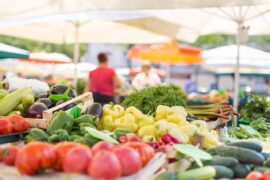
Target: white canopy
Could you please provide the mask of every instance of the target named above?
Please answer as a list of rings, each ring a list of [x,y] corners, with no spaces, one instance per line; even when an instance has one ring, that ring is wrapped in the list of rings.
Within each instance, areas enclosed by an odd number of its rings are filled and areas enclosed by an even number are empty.
[[[170,9],[185,8],[189,8],[216,7],[233,6],[248,5],[269,4],[269,0],[128,0],[65,0],[0,0],[0,20],[9,19],[13,19],[35,17],[46,16],[56,14],[77,13],[77,12],[113,10],[136,10],[159,9]]]

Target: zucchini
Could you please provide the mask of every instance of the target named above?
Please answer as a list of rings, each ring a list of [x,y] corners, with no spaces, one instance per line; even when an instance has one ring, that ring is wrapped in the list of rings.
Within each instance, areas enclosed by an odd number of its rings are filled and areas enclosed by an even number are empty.
[[[214,156],[215,155],[217,155],[216,150],[216,148],[209,148],[211,149],[207,149],[206,152]]]
[[[248,141],[240,141],[238,142],[233,142],[228,144],[229,146],[233,146],[243,148],[250,149],[258,152],[262,152],[263,147],[259,144],[254,142]]]
[[[174,172],[165,172],[161,173],[157,178],[154,179],[157,180],[175,180],[176,178],[176,176]]]
[[[269,167],[261,166],[259,167],[257,167],[253,170],[256,171],[263,173],[268,170],[270,170],[270,168]]]
[[[240,163],[247,164],[263,165],[264,159],[263,155],[253,150],[242,148],[230,146],[220,146],[216,148],[216,153],[221,156],[225,156],[232,157],[236,158]]]
[[[239,161],[235,158],[231,157],[222,157],[214,156],[212,160],[209,165],[218,165],[222,166],[231,167],[235,166],[238,162]]]
[[[270,156],[269,159],[268,157],[264,163],[264,167],[265,166],[269,168],[270,168]]]
[[[234,176],[234,172],[229,168],[224,166],[220,166],[219,165],[215,166],[212,166],[215,168],[216,172],[215,179],[226,178],[233,178]]]
[[[264,152],[261,153],[265,158],[266,159],[270,158],[270,153]]]
[[[250,170],[249,166],[248,166],[244,164],[237,164],[236,166],[232,168],[232,169],[234,173],[234,177],[237,178],[245,178],[248,174],[250,171]]]
[[[177,173],[176,178],[178,180],[208,180],[214,178],[216,174],[216,171],[214,167],[210,166],[205,166],[205,167],[194,169],[183,172],[181,172]]]

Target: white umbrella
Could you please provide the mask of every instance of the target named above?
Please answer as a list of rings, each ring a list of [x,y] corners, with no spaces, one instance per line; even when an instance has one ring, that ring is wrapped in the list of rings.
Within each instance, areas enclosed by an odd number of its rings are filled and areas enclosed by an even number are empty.
[[[91,11],[126,10],[135,10],[158,9],[165,9],[188,8],[192,8],[213,7],[217,7],[232,6],[264,4],[270,2],[267,0],[165,0],[129,0],[131,1],[123,0],[60,0],[0,0],[0,20],[9,19],[13,19],[46,16],[56,14],[62,14]]]
[[[193,9],[169,10],[149,11],[147,12],[161,19],[180,25],[183,32],[184,28],[187,31],[191,34],[192,33],[198,35],[198,36],[208,34],[214,33],[227,34],[236,34],[237,40],[236,60],[235,69],[235,79],[234,108],[236,109],[238,105],[239,74],[240,46],[247,38],[247,34],[254,35],[264,35],[270,33],[269,23],[270,15],[270,6],[257,6],[252,6],[228,7],[209,8]],[[264,2],[270,5],[270,1]]]

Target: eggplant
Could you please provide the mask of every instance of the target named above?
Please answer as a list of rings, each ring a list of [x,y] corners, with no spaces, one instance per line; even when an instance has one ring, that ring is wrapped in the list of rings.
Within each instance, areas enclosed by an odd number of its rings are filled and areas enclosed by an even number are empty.
[[[36,101],[44,104],[48,107],[46,108],[50,108],[54,106],[53,102],[48,98],[40,98]]]
[[[36,102],[35,103],[31,105],[28,111],[28,117],[33,118],[42,118],[42,115],[43,111],[44,111],[48,109],[46,105],[44,103]]]
[[[97,117],[101,117],[102,113],[102,105],[98,103],[94,103],[88,107],[87,108],[85,112],[85,114],[87,114],[92,115]]]
[[[64,94],[65,92],[69,87],[65,85],[59,84],[55,85],[50,88],[50,94]],[[75,93],[73,89],[70,87],[70,91],[68,95],[69,97],[73,98],[75,97]]]
[[[43,98],[48,98],[49,94],[47,93],[41,93],[38,95],[38,99]]]
[[[75,106],[77,104],[75,103],[71,103],[66,106],[60,109],[61,110],[65,111]],[[61,100],[57,102],[56,105],[56,106],[61,104],[69,100]]]

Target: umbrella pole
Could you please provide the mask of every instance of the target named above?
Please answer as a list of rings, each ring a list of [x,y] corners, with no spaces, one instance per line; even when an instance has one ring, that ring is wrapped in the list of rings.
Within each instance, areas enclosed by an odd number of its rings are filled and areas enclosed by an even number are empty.
[[[74,70],[74,80],[73,78],[74,83],[74,87],[76,86],[77,78],[77,64],[79,60],[80,52],[79,36],[79,31],[80,25],[79,21],[77,21],[74,23],[75,29],[75,34],[74,49],[73,59],[75,67]]]
[[[240,75],[239,71],[240,65],[240,53],[241,39],[243,30],[242,32],[241,28],[241,24],[239,22],[237,36],[236,38],[237,42],[237,51],[236,64],[234,76],[234,99],[233,104],[234,110],[238,111],[237,110],[238,108],[238,104],[239,98],[238,100],[239,88],[239,81]]]

